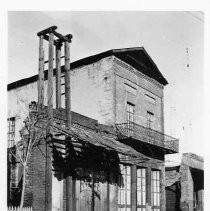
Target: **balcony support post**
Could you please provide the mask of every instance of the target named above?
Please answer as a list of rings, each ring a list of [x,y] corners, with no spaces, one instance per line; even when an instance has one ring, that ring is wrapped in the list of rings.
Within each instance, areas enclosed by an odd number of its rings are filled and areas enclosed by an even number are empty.
[[[136,211],[137,209],[137,167],[138,166],[134,165],[132,166],[131,167],[131,211]]]
[[[151,168],[149,165],[146,170],[146,204],[149,206],[151,206]]]
[[[160,180],[160,203],[161,211],[166,211],[166,204],[165,189],[165,168],[164,165],[161,169]]]

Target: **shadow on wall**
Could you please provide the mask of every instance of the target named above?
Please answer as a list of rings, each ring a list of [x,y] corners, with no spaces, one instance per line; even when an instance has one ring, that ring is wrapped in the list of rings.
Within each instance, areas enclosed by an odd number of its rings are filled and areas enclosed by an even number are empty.
[[[121,173],[119,164],[120,162],[119,157],[117,152],[109,151],[101,147],[97,147],[88,143],[82,142],[79,147],[75,147],[73,143],[69,141],[67,145],[66,157],[65,159],[65,154],[60,151],[59,148],[54,145],[52,148],[53,156],[53,167],[54,175],[59,181],[63,179],[67,176],[72,176],[73,179],[80,180],[85,182],[90,183],[94,181],[95,183],[99,182],[103,183],[107,182],[110,184],[114,184],[120,187],[124,186]]]

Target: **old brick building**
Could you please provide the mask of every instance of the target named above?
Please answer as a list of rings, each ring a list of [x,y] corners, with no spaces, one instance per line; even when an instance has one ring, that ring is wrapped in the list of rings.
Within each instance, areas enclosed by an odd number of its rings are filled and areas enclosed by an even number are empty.
[[[178,152],[178,140],[164,134],[164,87],[167,83],[155,64],[143,47],[118,49],[108,51],[76,61],[71,64],[71,88],[72,110],[89,119],[86,123],[85,127],[92,127],[92,132],[99,130],[92,125],[101,125],[102,129],[107,126],[111,140],[104,138],[109,146],[96,148],[92,144],[88,152],[93,154],[93,156],[100,157],[101,149],[114,148],[110,143],[112,139],[113,144],[119,144],[126,153],[116,149],[114,157],[119,168],[119,172],[115,172],[115,176],[119,173],[117,181],[111,181],[110,177],[113,172],[110,172],[111,167],[106,169],[109,179],[97,179],[92,187],[85,175],[79,179],[75,176],[74,196],[73,201],[76,210],[90,210],[94,203],[95,210],[136,210],[141,211],[152,210],[157,211],[159,210],[164,211],[166,202],[165,197],[165,178],[164,155],[167,154]],[[28,104],[32,101],[37,101],[37,76],[32,77],[15,82],[8,85],[8,118],[14,118],[15,122],[15,137],[17,141],[19,137],[18,131],[21,129],[23,120],[28,114]],[[33,206],[34,210],[44,210],[45,202],[45,162],[39,149],[35,148],[31,160],[27,177],[27,193],[30,197],[26,196],[26,203]],[[59,179],[52,173],[52,204],[53,210],[65,209],[66,198],[65,195],[65,180]],[[83,120],[82,116],[77,124],[82,126]],[[47,84],[47,73],[45,70],[45,87]],[[61,92],[64,92],[64,80],[62,83]],[[64,109],[64,95],[62,95],[62,106]],[[131,153],[139,155],[133,157]],[[126,147],[131,150],[127,153]],[[89,138],[92,137],[96,136],[92,134]],[[55,107],[55,97],[54,99],[54,109]],[[92,153],[90,149],[95,149]],[[97,161],[92,162],[92,166]],[[77,134],[81,135],[77,130]]]

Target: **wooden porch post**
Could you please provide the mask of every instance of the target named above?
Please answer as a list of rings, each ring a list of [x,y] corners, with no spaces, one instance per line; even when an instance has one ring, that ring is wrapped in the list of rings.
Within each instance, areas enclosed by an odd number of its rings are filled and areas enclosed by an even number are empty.
[[[41,109],[44,103],[44,56],[43,39],[43,35],[40,35],[39,38],[39,69],[38,74],[39,72],[38,83],[38,108],[40,112],[40,107]]]
[[[165,188],[165,169],[164,165],[161,169],[160,176],[160,205],[161,211],[165,211],[166,209],[166,203]]]
[[[47,133],[48,136],[46,144],[46,209],[47,211],[51,211],[52,209],[52,169],[51,156],[51,152],[49,146],[49,145],[51,141],[52,128],[53,120],[53,42],[54,40],[53,39],[54,37],[52,32],[50,32],[49,37],[49,57],[48,76],[47,98],[48,114]]]
[[[151,167],[147,167],[146,172],[146,204],[149,206],[153,205],[152,204],[151,199]]]
[[[66,116],[67,120],[66,123],[66,128],[69,129],[71,128],[71,95],[70,76],[70,53],[69,42],[65,41],[65,102]],[[68,175],[67,174],[66,181],[66,210],[69,211],[74,211],[75,209],[76,204],[75,201],[75,181],[72,180],[72,176]]]
[[[131,168],[131,211],[136,211],[137,209],[137,167],[136,165],[132,165]]]

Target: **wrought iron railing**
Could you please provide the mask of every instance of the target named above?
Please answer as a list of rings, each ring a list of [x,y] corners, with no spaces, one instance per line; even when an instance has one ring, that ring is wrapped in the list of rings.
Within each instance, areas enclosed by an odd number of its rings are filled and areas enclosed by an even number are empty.
[[[153,130],[149,128],[139,125],[135,123],[123,123],[119,124],[116,124],[117,132],[118,136],[120,139],[124,139],[130,137],[134,139],[138,140],[155,145],[177,152],[179,151],[179,140],[170,136],[164,134],[158,131]]]

